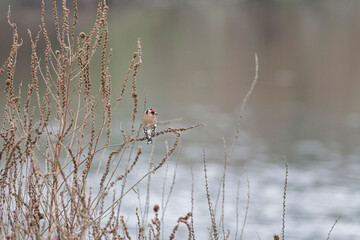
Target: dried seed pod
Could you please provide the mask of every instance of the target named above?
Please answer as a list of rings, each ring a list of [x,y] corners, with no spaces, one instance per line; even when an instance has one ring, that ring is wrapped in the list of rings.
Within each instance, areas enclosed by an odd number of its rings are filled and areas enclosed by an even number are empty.
[[[158,212],[160,207],[158,207],[160,206],[156,204],[155,206],[154,204],[154,209],[153,207],[154,212]]]

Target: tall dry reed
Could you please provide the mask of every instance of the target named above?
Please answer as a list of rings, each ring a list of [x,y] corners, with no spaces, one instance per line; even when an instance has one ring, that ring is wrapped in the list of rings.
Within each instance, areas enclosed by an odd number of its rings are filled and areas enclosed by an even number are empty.
[[[115,94],[111,86],[110,63],[112,50],[109,46],[109,30],[107,21],[109,8],[105,0],[99,0],[93,27],[87,32],[78,31],[77,26],[79,21],[77,0],[70,2],[62,0],[59,10],[56,0],[48,1],[43,0],[41,6],[41,25],[37,33],[28,32],[28,41],[20,42],[17,26],[11,16],[10,7],[8,13],[8,21],[13,30],[13,42],[9,54],[0,70],[0,76],[6,73],[4,87],[7,103],[2,105],[4,115],[0,130],[0,235],[2,239],[99,239],[103,238],[124,239],[131,239],[124,217],[120,215],[121,200],[139,182],[147,176],[161,168],[177,147],[182,132],[200,126],[196,125],[183,128],[169,128],[155,134],[158,135],[173,133],[176,139],[157,165],[152,167],[135,185],[127,188],[122,184],[121,196],[116,195],[115,187],[123,181],[133,170],[143,152],[140,145],[134,155],[128,153],[134,149],[133,142],[144,142],[145,138],[134,135],[139,111],[138,106],[139,97],[136,88],[136,79],[142,63],[142,52],[140,39],[137,43],[137,48],[133,55],[121,90]],[[113,143],[113,115],[120,107],[129,79],[132,83],[130,89],[133,102],[133,114],[129,117],[132,129],[122,130],[122,141]],[[21,44],[31,44],[31,83],[26,86],[13,86],[18,54]],[[160,232],[159,209],[155,210],[155,217],[149,225],[140,225],[138,239],[158,239]],[[56,39],[50,36],[45,16],[46,8],[52,8],[52,18],[55,28]],[[100,178],[97,188],[90,184],[89,174],[92,169],[97,169],[96,176],[90,178]],[[100,67],[100,84],[98,84],[92,70],[96,66]],[[129,154],[129,163],[125,169],[119,166]],[[186,224],[190,214],[183,218],[179,218],[178,223]],[[115,104],[111,104],[111,97],[114,93],[118,99]],[[45,46],[38,45],[40,41],[45,42]]]

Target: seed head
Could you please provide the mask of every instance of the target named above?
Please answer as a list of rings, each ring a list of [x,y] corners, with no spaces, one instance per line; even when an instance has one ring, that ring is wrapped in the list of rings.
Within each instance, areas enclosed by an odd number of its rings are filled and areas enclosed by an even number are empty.
[[[158,212],[160,207],[158,207],[160,206],[156,204],[155,206],[154,204],[154,209],[153,207],[154,212]]]

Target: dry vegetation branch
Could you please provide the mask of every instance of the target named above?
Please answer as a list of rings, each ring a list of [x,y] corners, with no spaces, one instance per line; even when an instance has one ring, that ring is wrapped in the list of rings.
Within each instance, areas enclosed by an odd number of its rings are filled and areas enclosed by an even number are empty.
[[[77,26],[79,21],[77,0],[73,0],[71,5],[66,0],[62,0],[60,12],[56,0],[48,6],[44,0],[41,5],[41,25],[35,36],[28,29],[28,37],[31,48],[30,70],[31,80],[27,87],[27,91],[23,92],[22,84],[16,84],[15,73],[18,51],[23,42],[19,38],[17,25],[12,21],[9,8],[8,21],[13,30],[13,43],[8,56],[0,69],[0,76],[7,72],[4,87],[6,102],[3,107],[4,116],[0,127],[0,190],[0,238],[23,239],[73,239],[90,238],[98,239],[111,236],[115,239],[131,239],[125,219],[120,213],[120,200],[143,179],[163,166],[176,149],[182,132],[201,126],[201,124],[182,128],[168,128],[155,134],[156,136],[174,134],[175,138],[173,145],[153,168],[136,183],[127,189],[125,184],[121,185],[121,196],[115,190],[118,184],[133,172],[142,155],[142,147],[138,145],[138,150],[134,157],[131,153],[135,143],[140,144],[146,139],[134,134],[138,118],[138,106],[139,96],[136,89],[137,74],[142,64],[140,38],[125,77],[124,83],[115,106],[111,105],[111,86],[110,63],[112,51],[109,47],[108,8],[105,0],[99,0],[94,24],[88,33],[78,31]],[[132,80],[131,95],[133,102],[133,114],[129,118],[132,127],[128,131],[121,129],[123,139],[114,143],[112,129],[114,112],[120,107],[130,75]],[[144,239],[158,239],[161,226],[157,216],[149,226],[149,235],[145,236],[145,228],[138,234]],[[45,17],[46,7],[52,8],[52,17],[55,27],[56,40],[52,42]],[[95,81],[90,69],[100,66],[100,85]],[[121,163],[128,153],[130,163],[124,168]],[[89,185],[89,175],[93,178],[100,178],[100,182]],[[97,174],[93,176],[90,170],[98,168]],[[95,192],[93,184],[99,185]],[[185,224],[186,218],[178,220]],[[100,56],[96,63],[94,56]],[[38,44],[45,41],[44,47]]]

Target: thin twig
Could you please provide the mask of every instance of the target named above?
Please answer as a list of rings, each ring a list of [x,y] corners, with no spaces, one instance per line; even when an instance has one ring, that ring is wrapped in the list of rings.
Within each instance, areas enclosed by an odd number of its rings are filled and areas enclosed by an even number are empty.
[[[212,236],[212,232],[214,236],[213,236],[215,240],[218,240],[217,226],[216,225],[215,216],[213,208],[211,202],[210,194],[209,190],[208,181],[206,164],[205,147],[203,147],[203,161],[204,173],[205,185],[207,201],[210,215],[212,225],[211,232],[210,232]]]
[[[337,218],[330,229],[327,237],[327,240],[330,240],[330,235],[338,221],[343,217],[341,216]]]
[[[246,177],[248,190],[247,195],[247,202],[245,212],[243,224],[241,231],[240,238],[240,240],[242,240],[243,234],[245,227],[247,219],[249,207],[250,201],[250,182],[247,170],[246,168]]]
[[[283,208],[282,223],[281,236],[282,240],[286,239],[285,238],[285,220],[286,202],[286,197],[287,187],[288,169],[288,164],[286,156],[283,157],[285,163],[286,169],[285,179],[284,184],[283,201]]]
[[[245,96],[241,104],[240,113],[238,121],[238,127],[237,127],[235,136],[229,153],[229,159],[231,159],[236,144],[239,137],[240,130],[240,126],[242,121],[245,108],[246,104],[248,99],[252,93],[254,89],[258,79],[258,70],[259,72],[258,57],[256,53],[255,54],[255,76],[253,80],[249,90]]]

